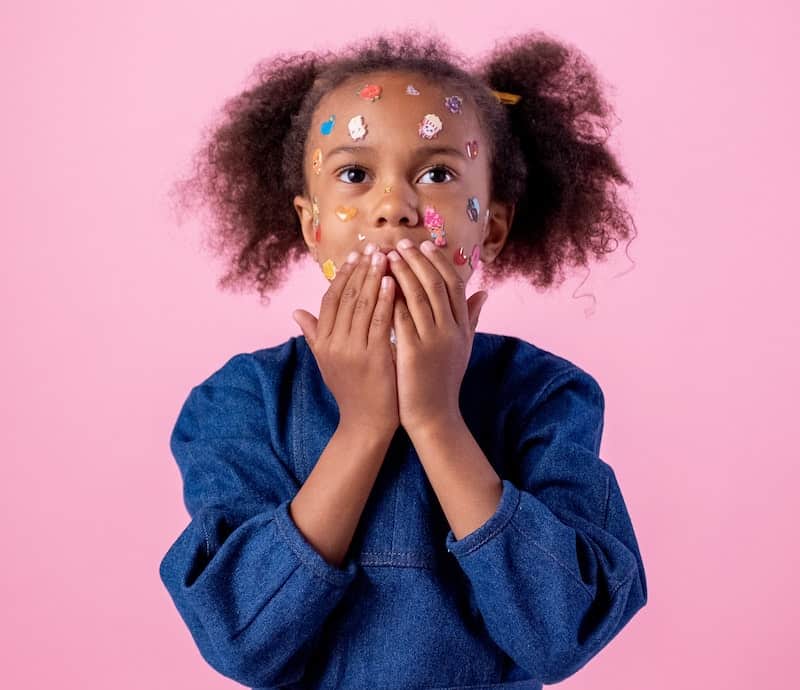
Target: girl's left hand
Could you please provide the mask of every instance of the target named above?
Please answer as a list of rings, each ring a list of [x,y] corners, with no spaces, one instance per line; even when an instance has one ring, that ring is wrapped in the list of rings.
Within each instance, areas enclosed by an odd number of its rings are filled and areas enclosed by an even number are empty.
[[[403,294],[396,293],[393,317],[396,340],[396,362],[399,421],[408,432],[460,418],[459,395],[462,381],[471,355],[473,338],[480,312],[489,294],[482,290],[465,299],[466,283],[447,256],[431,240],[426,240],[419,247],[398,248],[400,259],[389,262],[391,270]]]

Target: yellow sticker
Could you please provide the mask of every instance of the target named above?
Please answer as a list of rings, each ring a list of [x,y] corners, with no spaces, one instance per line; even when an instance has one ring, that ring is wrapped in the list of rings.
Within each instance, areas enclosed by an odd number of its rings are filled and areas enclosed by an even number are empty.
[[[353,207],[338,206],[335,210],[336,215],[341,221],[345,222],[353,218],[357,213],[357,209]]]
[[[321,148],[316,148],[313,153],[312,158],[312,167],[315,174],[319,175],[321,171],[322,162],[323,158]]]
[[[327,259],[322,265],[322,269],[325,276],[328,280],[333,280],[336,275],[336,266],[332,259]]]

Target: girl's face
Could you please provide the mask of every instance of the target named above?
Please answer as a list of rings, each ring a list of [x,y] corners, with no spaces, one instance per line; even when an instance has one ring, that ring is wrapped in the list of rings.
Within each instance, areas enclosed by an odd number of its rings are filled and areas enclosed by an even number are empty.
[[[343,83],[322,98],[314,114],[306,145],[305,172],[309,197],[295,196],[294,204],[300,218],[304,239],[329,281],[351,252],[371,243],[386,254],[407,236],[417,246],[428,238],[443,251],[466,282],[477,266],[478,258],[491,262],[505,243],[514,208],[492,203],[489,198],[490,180],[487,143],[472,106],[457,93],[411,72],[374,72]]]

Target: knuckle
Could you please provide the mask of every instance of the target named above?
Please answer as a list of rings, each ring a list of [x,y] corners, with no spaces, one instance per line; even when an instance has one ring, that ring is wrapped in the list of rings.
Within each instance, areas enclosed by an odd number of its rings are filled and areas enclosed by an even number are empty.
[[[342,299],[348,301],[354,300],[358,293],[357,289],[352,285],[347,285],[342,292]]]
[[[362,292],[357,299],[355,303],[355,311],[363,311],[369,306],[370,302],[369,298],[365,295]]]

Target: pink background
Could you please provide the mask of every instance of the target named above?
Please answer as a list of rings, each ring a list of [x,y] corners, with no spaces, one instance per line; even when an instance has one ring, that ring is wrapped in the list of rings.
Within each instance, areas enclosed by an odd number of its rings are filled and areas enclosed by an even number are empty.
[[[571,690],[787,687],[797,659],[797,499],[798,323],[796,297],[787,289],[797,267],[798,49],[798,9],[790,2],[538,2],[497,0],[473,11],[462,1],[367,3],[164,2],[108,3],[16,3],[1,10],[3,256],[3,454],[0,500],[4,528],[2,658],[0,682],[8,688],[241,688],[204,663],[157,575],[160,559],[188,521],[167,439],[187,391],[236,353],[274,345],[300,332],[290,315],[299,306],[316,314],[327,281],[309,262],[265,309],[254,295],[221,293],[214,283],[223,268],[200,249],[200,220],[178,225],[165,196],[169,183],[185,169],[203,127],[240,87],[256,61],[279,50],[332,48],[381,28],[407,27],[407,16],[440,30],[461,52],[481,52],[497,38],[535,28],[581,47],[606,78],[620,121],[611,141],[636,186],[627,196],[640,233],[627,251],[637,264],[632,271],[621,247],[611,264],[596,266],[579,291],[597,297],[594,315],[586,316],[592,297],[572,298],[585,274],[577,272],[556,292],[544,296],[514,283],[491,293],[479,329],[516,335],[573,360],[596,376],[607,395],[606,429],[601,454],[617,473],[641,546],[648,579],[650,602],[606,649],[562,686]]]

